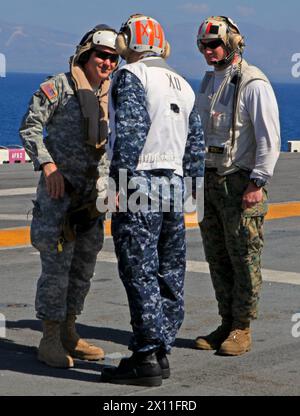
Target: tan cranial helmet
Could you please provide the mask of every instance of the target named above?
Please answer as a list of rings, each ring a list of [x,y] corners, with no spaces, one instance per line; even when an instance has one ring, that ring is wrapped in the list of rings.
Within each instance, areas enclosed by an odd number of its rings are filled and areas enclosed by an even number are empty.
[[[131,52],[152,53],[165,58],[169,57],[170,51],[170,44],[166,41],[164,32],[160,24],[154,18],[140,14],[134,14],[122,25],[116,40],[116,51],[125,59],[129,56]]]
[[[232,52],[242,53],[245,46],[244,39],[239,30],[238,26],[233,20],[228,17],[222,16],[211,16],[206,19],[200,26],[198,31],[197,40],[197,46],[202,53],[203,49],[200,41],[206,41],[221,39],[226,47]]]

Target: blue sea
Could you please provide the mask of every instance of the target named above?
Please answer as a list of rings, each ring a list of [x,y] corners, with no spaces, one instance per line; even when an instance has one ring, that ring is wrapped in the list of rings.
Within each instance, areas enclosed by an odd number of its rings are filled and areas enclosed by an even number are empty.
[[[19,139],[18,130],[22,117],[26,111],[31,96],[46,77],[48,75],[42,74],[32,74],[8,73],[6,78],[0,78],[0,145],[15,144],[21,144]],[[282,143],[281,150],[286,152],[288,149],[287,140],[300,139],[300,84],[278,84],[274,83],[273,86],[278,102],[280,113]],[[194,90],[197,91],[199,87],[199,81],[193,80],[189,80]]]

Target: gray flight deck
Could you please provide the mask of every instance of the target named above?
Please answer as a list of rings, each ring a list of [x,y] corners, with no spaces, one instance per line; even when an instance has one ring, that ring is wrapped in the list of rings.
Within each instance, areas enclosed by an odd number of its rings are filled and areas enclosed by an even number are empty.
[[[300,321],[300,216],[268,220],[265,224],[265,246],[263,258],[263,266],[265,279],[261,295],[259,319],[253,323],[253,347],[251,352],[239,357],[221,357],[212,352],[192,349],[195,337],[213,330],[219,323],[216,304],[208,270],[205,262],[199,229],[188,229],[187,234],[188,250],[187,255],[188,261],[185,288],[185,319],[170,357],[171,378],[163,381],[162,387],[150,388],[108,384],[99,382],[102,365],[117,365],[121,357],[129,354],[127,347],[131,329],[128,307],[124,289],[118,276],[112,238],[108,237],[98,259],[94,278],[86,301],[84,313],[78,318],[78,330],[82,336],[105,349],[108,358],[101,362],[75,361],[75,368],[66,370],[50,368],[37,361],[35,352],[41,336],[41,322],[35,319],[34,301],[36,284],[40,271],[39,254],[30,246],[0,248],[0,312],[6,318],[6,338],[0,338],[0,396],[141,396],[195,396],[274,395],[295,396],[300,394],[300,325],[292,321],[292,316]],[[31,220],[27,215],[32,206],[33,191],[38,179],[38,173],[33,173],[31,164],[21,165],[0,165],[0,230],[28,226]],[[270,203],[300,201],[300,153],[282,153],[269,191]]]

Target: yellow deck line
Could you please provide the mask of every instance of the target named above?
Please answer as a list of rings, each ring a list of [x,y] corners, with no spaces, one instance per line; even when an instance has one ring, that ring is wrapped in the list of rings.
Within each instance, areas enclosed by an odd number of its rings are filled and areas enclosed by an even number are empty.
[[[289,202],[285,203],[279,203],[269,204],[269,209],[268,213],[266,217],[266,220],[280,219],[281,218],[294,217],[300,216],[300,202]]]
[[[0,247],[10,247],[28,245],[30,244],[30,231],[29,227],[19,227],[12,229],[4,229],[0,230]],[[265,220],[281,219],[280,218],[296,217],[300,216],[300,202],[288,202],[286,203],[282,203],[270,204],[268,213]],[[185,214],[185,223],[187,228],[194,228],[198,226],[197,216],[194,212],[193,214]],[[105,223],[105,235],[110,237],[111,233],[111,221],[107,220]]]
[[[19,227],[14,229],[0,230],[0,247],[7,247],[30,244],[30,228],[28,227]]]

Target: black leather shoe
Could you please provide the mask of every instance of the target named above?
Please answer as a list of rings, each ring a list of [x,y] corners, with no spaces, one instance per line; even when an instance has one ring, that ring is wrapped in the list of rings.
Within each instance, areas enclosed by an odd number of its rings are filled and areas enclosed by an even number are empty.
[[[149,387],[156,386],[160,386],[162,383],[162,370],[159,364],[155,353],[134,353],[130,358],[123,358],[120,362],[118,367],[103,367],[101,375],[101,381],[118,384],[136,385]]]
[[[170,377],[170,368],[169,361],[165,352],[156,352],[157,360],[161,368],[162,372],[162,379],[166,379]]]

